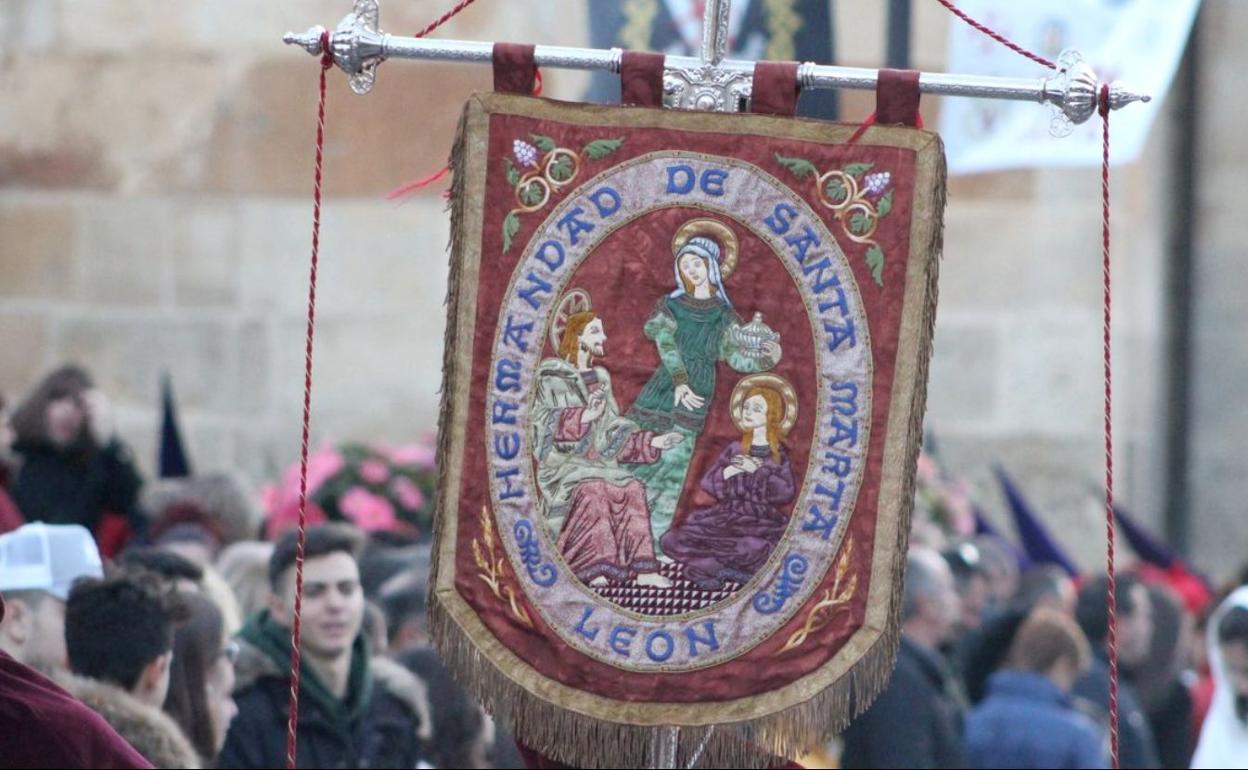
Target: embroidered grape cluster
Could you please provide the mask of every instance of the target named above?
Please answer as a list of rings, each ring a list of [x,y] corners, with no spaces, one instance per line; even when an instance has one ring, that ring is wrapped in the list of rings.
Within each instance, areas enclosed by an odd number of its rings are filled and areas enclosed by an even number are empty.
[[[538,149],[531,144],[520,139],[513,140],[513,153],[519,165],[523,167],[537,167]]]
[[[865,178],[863,192],[867,195],[875,197],[883,193],[892,178],[889,172],[884,171],[868,174]]]

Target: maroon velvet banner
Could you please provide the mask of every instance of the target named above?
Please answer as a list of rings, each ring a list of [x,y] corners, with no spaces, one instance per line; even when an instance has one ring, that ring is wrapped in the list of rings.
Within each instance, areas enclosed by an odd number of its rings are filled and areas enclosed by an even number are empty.
[[[764,115],[714,115],[646,109],[576,106],[511,95],[486,95],[468,102],[455,154],[454,238],[441,439],[442,485],[432,615],[437,644],[459,675],[526,743],[573,764],[645,764],[657,729],[684,727],[680,751],[704,750],[718,761],[746,762],[797,750],[849,719],[851,685],[860,710],[886,681],[896,650],[898,600],[926,384],[944,196],[944,153],[936,135],[912,128],[874,127],[850,145],[853,127]]]

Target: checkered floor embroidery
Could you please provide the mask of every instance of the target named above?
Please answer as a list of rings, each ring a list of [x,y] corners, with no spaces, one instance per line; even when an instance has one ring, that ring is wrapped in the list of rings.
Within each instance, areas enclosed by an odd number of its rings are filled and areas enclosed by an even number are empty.
[[[661,566],[659,573],[672,580],[673,584],[671,588],[657,588],[638,585],[635,580],[626,581],[612,581],[606,586],[590,588],[605,599],[626,609],[648,615],[667,616],[699,610],[730,597],[742,587],[734,582],[726,582],[722,588],[714,590],[701,589],[683,576],[684,565],[676,563]]]

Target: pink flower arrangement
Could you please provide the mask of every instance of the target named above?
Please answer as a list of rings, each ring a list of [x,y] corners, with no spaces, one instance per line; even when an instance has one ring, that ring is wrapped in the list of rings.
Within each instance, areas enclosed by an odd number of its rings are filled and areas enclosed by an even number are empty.
[[[395,447],[350,443],[337,446],[324,444],[309,456],[307,482],[309,524],[330,521],[350,522],[367,531],[402,531],[411,534],[431,532],[436,483],[436,453],[432,438]],[[296,464],[284,471],[280,482],[269,485],[262,490],[261,501],[267,516],[266,530],[271,537],[298,523],[300,467]]]
[[[368,483],[376,485],[383,484],[390,479],[390,469],[386,462],[377,458],[370,458],[360,463],[359,470],[362,479]]]
[[[394,507],[387,500],[360,487],[352,487],[338,501],[339,508],[347,518],[366,531],[390,530],[397,522]]]
[[[402,508],[414,511],[421,509],[425,503],[425,498],[423,493],[417,485],[410,479],[404,476],[396,477],[390,489]]]

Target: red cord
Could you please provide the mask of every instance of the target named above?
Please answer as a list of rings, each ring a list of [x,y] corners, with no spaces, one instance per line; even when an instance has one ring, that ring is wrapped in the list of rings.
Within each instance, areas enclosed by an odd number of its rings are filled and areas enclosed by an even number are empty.
[[[413,180],[394,189],[384,197],[388,200],[398,200],[412,193],[430,186],[444,178],[450,173],[451,169],[448,164],[438,171],[424,177]],[[535,69],[535,81],[533,91],[533,96],[541,96],[543,89],[543,79],[540,69]],[[449,191],[443,191],[443,198],[449,198]]]
[[[387,200],[396,200],[406,196],[411,193],[424,188],[437,182],[449,174],[451,170],[449,166],[444,166],[442,169],[432,174],[405,184],[393,190],[385,196]]]
[[[1117,770],[1119,762],[1118,650],[1117,645],[1115,557],[1115,531],[1113,511],[1113,447],[1112,414],[1111,301],[1110,224],[1110,178],[1109,87],[1106,83],[1099,93],[1098,108],[1103,125],[1102,192],[1103,213],[1102,234],[1103,282],[1104,286],[1103,309],[1104,393],[1105,404],[1104,417],[1106,467],[1105,494],[1107,529],[1107,559],[1109,690],[1111,753],[1111,766]]]
[[[1105,479],[1105,496],[1107,531],[1106,568],[1107,572],[1108,614],[1109,698],[1111,751],[1111,767],[1119,769],[1119,718],[1117,620],[1115,561],[1115,528],[1112,508],[1113,500],[1112,365],[1111,303],[1112,293],[1110,250],[1110,184],[1109,85],[1102,85],[1098,97],[1098,110],[1103,123],[1102,189],[1103,335],[1104,383]],[[1012,50],[1046,67],[1056,68],[1052,62],[1019,46],[990,28],[974,20],[948,0],[935,0],[972,27]]]
[[[417,38],[426,36],[433,31],[448,21],[467,7],[472,4],[476,0],[462,0],[458,4],[415,34]]]
[[[876,113],[872,112],[863,121],[847,141],[846,144],[856,144],[861,138],[868,128],[876,123],[877,117]],[[923,120],[920,113],[916,112],[914,127],[920,129],[924,128]]]
[[[292,770],[296,765],[296,745],[301,665],[300,653],[304,555],[306,534],[307,487],[315,309],[322,193],[324,134],[327,91],[327,73],[333,62],[329,31],[324,31],[321,38],[322,53],[319,87],[319,95],[314,176],[314,200],[305,355],[305,372],[300,471],[300,494],[296,559],[295,593],[291,648],[291,680],[287,732],[287,769]]]
[[[1013,51],[1041,65],[1051,69],[1056,69],[1056,65],[1051,61],[1020,46],[999,33],[974,19],[952,3],[951,0],[935,0],[956,16],[978,31],[988,36]]]

